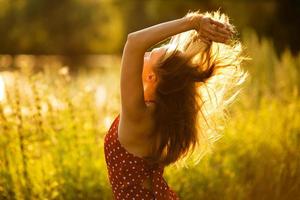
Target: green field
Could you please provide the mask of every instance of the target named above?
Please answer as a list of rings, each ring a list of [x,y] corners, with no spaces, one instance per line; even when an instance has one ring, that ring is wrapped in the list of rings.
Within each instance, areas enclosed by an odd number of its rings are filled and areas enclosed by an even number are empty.
[[[119,111],[119,64],[103,70],[98,69],[88,70],[82,68],[76,76],[70,76],[66,66],[50,64],[41,72],[33,73],[30,63],[24,63],[20,70],[0,72],[0,199],[113,199],[108,179],[103,150],[103,138],[110,124]],[[243,68],[249,72],[249,76],[238,99],[228,110],[229,117],[222,137],[216,144],[213,152],[205,156],[199,166],[186,169],[166,168],[165,177],[169,184],[183,200],[296,200],[300,198],[300,56],[292,55],[288,49],[283,50],[281,54],[277,55],[271,41],[264,38],[258,38],[254,32],[245,29],[242,33],[242,39],[247,55],[253,59],[243,63]]]

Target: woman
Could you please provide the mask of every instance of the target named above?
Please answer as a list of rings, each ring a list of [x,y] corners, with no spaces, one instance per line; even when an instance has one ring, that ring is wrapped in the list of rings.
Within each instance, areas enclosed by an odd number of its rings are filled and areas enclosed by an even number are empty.
[[[196,151],[196,157],[198,161],[210,148],[217,135],[217,126],[213,126],[216,121],[216,116],[222,116],[224,105],[230,101],[225,101],[225,95],[230,90],[244,81],[246,74],[241,71],[239,67],[242,60],[240,43],[232,40],[234,28],[229,22],[228,17],[218,12],[202,14],[198,12],[192,12],[182,18],[160,24],[129,34],[123,51],[121,71],[121,112],[115,119],[105,137],[104,144],[105,156],[110,181],[115,199],[179,199],[177,194],[168,186],[163,177],[164,167],[182,160]],[[173,37],[165,44],[148,52],[148,49],[169,37]],[[213,94],[209,89],[214,89]],[[215,96],[215,102],[211,97]]]

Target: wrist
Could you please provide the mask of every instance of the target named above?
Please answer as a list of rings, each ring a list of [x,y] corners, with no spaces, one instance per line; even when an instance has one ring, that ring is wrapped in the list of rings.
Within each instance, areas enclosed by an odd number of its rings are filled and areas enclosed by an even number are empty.
[[[201,21],[203,17],[203,15],[201,14],[193,14],[195,15],[191,15],[186,17],[187,19],[187,23],[189,24],[190,28],[191,29],[198,30],[202,27],[200,27]]]

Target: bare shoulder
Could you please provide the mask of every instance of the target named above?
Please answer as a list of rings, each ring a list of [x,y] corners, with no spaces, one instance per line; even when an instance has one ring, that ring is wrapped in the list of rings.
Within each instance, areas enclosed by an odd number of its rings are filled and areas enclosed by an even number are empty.
[[[154,128],[154,124],[153,113],[155,108],[154,104],[149,105],[148,103],[146,111],[143,116],[139,119],[135,120],[133,120],[120,113],[120,117],[118,131],[118,137],[120,142],[129,152],[134,154],[138,156],[144,156],[148,155],[149,150],[152,145],[152,140],[151,134]]]
[[[132,142],[133,144],[137,139],[137,141],[141,141],[141,139],[149,137],[154,126],[154,121],[153,114],[155,107],[154,105],[147,105],[147,108],[145,112],[138,118],[134,119],[130,117],[128,117],[121,112],[120,114],[119,131],[118,133],[121,140],[128,143]]]

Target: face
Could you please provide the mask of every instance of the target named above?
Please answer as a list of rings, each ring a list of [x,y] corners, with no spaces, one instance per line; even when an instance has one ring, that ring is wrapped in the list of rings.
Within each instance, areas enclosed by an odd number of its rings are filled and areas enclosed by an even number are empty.
[[[152,59],[151,58],[151,52],[146,52],[144,57],[143,74],[143,83],[146,84],[151,84],[151,85],[155,83],[156,81],[156,76],[154,72],[153,71],[154,64]]]
[[[154,74],[154,69],[157,65],[157,64],[164,54],[165,50],[162,48],[155,48],[150,52],[146,52],[144,56],[143,74],[142,75],[144,90],[145,99],[155,99],[154,96],[155,91],[158,79],[155,73]]]
[[[146,52],[144,56],[143,76],[143,83],[145,84],[149,84],[154,85],[157,81],[157,77],[153,69],[156,67],[159,60],[163,55],[165,51],[163,48],[155,48],[150,52]]]

